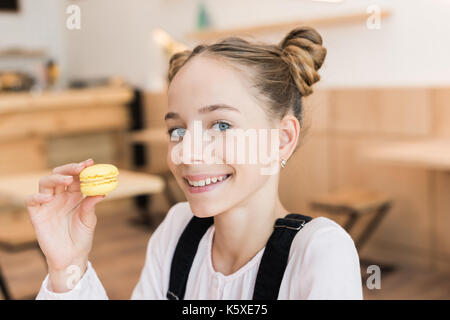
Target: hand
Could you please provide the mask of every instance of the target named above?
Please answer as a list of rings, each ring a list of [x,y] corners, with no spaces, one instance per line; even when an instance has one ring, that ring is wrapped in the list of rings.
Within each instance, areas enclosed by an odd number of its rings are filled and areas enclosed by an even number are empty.
[[[47,260],[51,284],[54,291],[63,292],[72,289],[67,284],[68,277],[72,274],[67,272],[70,266],[77,266],[80,272],[79,279],[83,275],[87,267],[88,255],[91,249],[97,219],[95,213],[95,205],[106,196],[84,197],[80,190],[79,174],[85,168],[94,164],[94,160],[90,159],[78,164],[72,163],[54,168],[52,174],[39,179],[39,193],[29,196],[26,200],[27,207],[37,238],[39,245]]]

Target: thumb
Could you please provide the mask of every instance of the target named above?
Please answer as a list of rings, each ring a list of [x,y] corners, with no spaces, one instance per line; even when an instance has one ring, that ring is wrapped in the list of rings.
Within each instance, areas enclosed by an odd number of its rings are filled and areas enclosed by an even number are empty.
[[[105,198],[105,194],[100,196],[89,196],[85,198],[82,202],[80,206],[80,219],[82,223],[88,227],[93,228],[94,228],[97,220],[95,213],[95,205],[99,202]]]

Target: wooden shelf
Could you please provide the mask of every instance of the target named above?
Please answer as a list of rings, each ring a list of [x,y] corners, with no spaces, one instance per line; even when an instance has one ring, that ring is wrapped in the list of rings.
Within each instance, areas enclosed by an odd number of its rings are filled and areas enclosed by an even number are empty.
[[[209,41],[228,36],[232,36],[253,35],[263,33],[285,31],[303,25],[314,27],[333,26],[347,24],[365,23],[369,15],[365,12],[360,12],[344,15],[323,17],[306,20],[300,20],[288,22],[283,22],[271,24],[225,29],[212,29],[193,32],[186,35],[187,39],[202,41]],[[390,10],[381,10],[379,18],[384,19],[390,16]]]
[[[46,58],[47,56],[45,50],[38,49],[34,50],[26,49],[18,49],[14,48],[12,49],[8,49],[0,50],[0,58]]]
[[[0,93],[0,115],[5,114],[23,112],[31,112],[43,110],[60,109],[67,109],[75,107],[89,107],[103,105],[110,105],[114,104],[119,105],[127,103],[133,98],[133,91],[128,87],[122,87],[105,86],[80,89],[72,89],[36,92],[8,92]]]

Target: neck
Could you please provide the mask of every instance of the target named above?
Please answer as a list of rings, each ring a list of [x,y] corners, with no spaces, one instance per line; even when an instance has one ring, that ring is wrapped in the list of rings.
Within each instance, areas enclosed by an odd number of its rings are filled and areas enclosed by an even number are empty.
[[[229,210],[215,216],[214,221],[215,230],[212,249],[212,257],[214,269],[226,275],[233,273],[242,267],[256,255],[266,244],[273,230],[273,226],[276,220],[287,215],[288,211],[282,206],[277,192],[278,188],[278,180],[277,176],[273,176],[273,178],[261,189],[256,192],[253,196]]]

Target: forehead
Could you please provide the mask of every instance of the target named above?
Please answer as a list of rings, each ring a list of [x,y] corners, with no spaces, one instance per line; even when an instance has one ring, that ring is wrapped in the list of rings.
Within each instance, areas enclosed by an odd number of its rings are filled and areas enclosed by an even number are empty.
[[[181,68],[173,79],[168,90],[168,97],[169,109],[181,107],[192,107],[199,108],[203,106],[218,103],[223,103],[235,106],[239,108],[248,105],[256,104],[254,95],[255,91],[249,77],[244,74],[244,69],[240,69],[236,66],[221,60],[215,58],[204,56],[196,56],[189,61]]]

